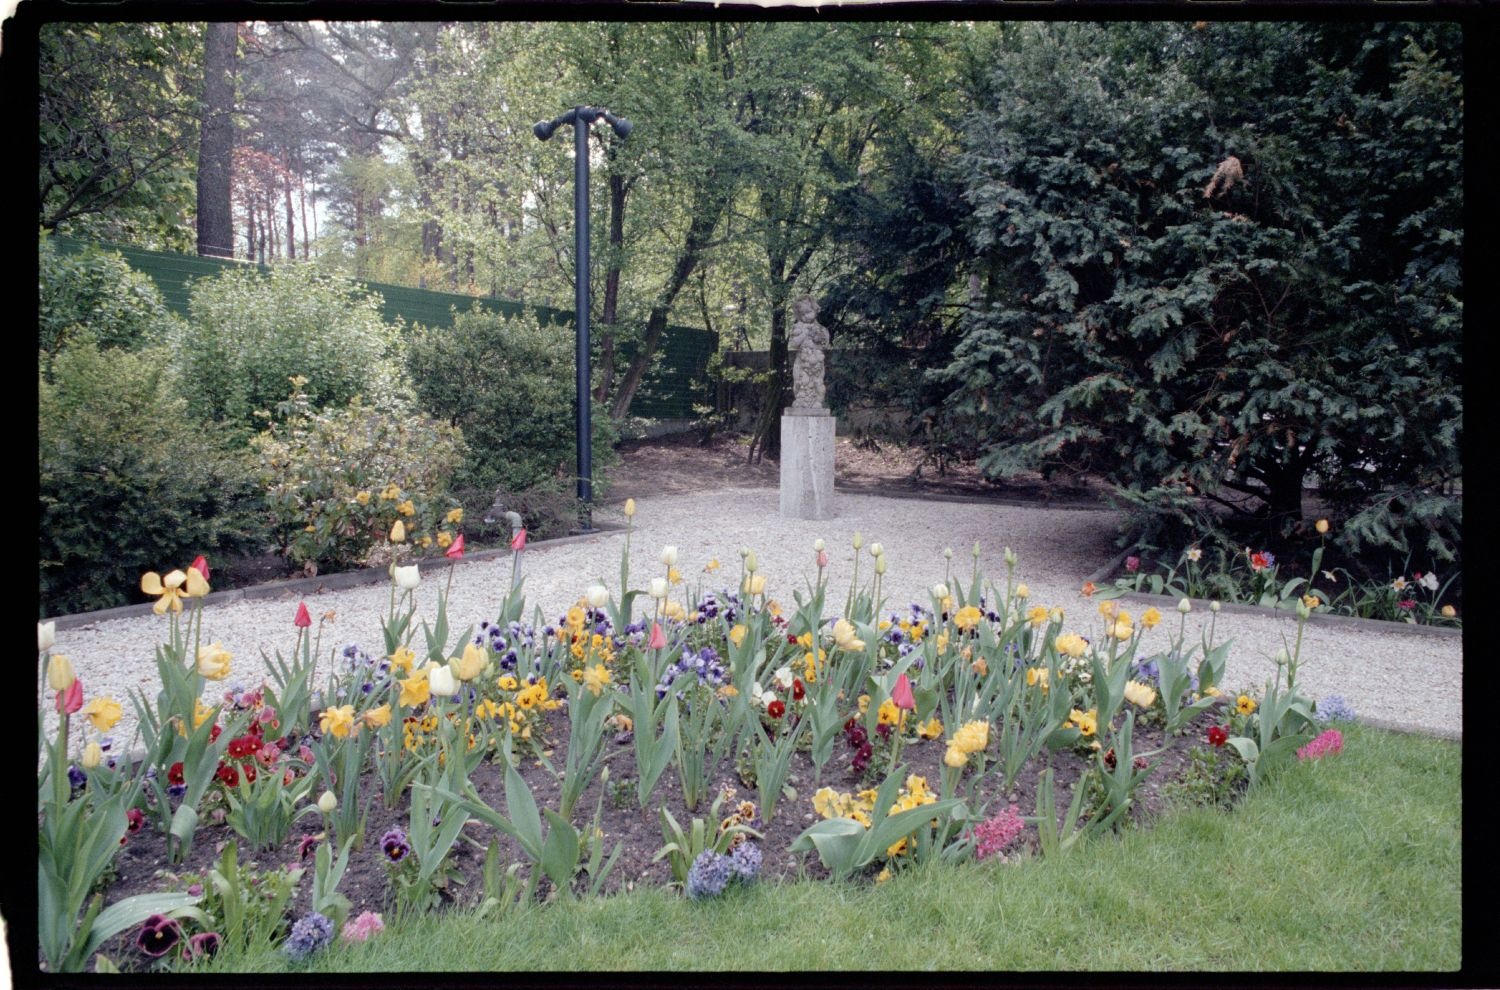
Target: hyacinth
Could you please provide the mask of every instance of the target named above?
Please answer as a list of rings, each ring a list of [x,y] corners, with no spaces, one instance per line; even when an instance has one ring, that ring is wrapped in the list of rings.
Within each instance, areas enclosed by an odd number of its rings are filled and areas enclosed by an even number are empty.
[[[1328,755],[1341,753],[1343,738],[1340,731],[1333,729],[1325,731],[1310,742],[1297,750],[1297,756],[1299,760],[1317,759]]]
[[[1342,696],[1332,695],[1318,701],[1314,715],[1315,719],[1321,723],[1340,722],[1354,722],[1357,717],[1356,712]]]
[[[346,922],[341,933],[344,942],[363,942],[368,940],[371,936],[385,930],[381,914],[365,911],[356,917]]]
[[[1002,852],[1018,838],[1024,829],[1025,823],[1013,808],[1008,808],[999,814],[975,826],[973,830],[976,854],[976,858],[982,860]]]
[[[751,841],[744,841],[734,848],[729,857],[732,868],[737,877],[743,882],[748,882],[754,879],[759,873],[762,863],[762,852],[759,845]]]
[[[735,871],[731,858],[706,849],[694,861],[689,871],[686,887],[687,895],[693,899],[701,899],[718,895],[725,889]]]
[[[292,931],[285,944],[285,951],[293,960],[300,960],[329,944],[334,937],[333,924],[328,918],[317,912],[310,912],[294,924]]]

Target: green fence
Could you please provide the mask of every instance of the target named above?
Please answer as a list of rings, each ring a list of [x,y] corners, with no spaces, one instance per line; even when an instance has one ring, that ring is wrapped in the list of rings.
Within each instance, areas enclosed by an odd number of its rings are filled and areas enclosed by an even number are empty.
[[[645,375],[631,406],[632,415],[655,419],[694,418],[693,404],[711,405],[714,397],[705,374],[709,358],[718,350],[718,334],[698,328],[669,325],[663,336],[654,367]],[[419,323],[431,327],[452,327],[453,309],[467,310],[475,305],[513,317],[530,309],[540,321],[571,330],[574,323],[573,311],[367,281],[360,283],[381,296],[383,317],[387,322]],[[152,278],[169,308],[181,316],[187,316],[191,282],[197,278],[216,275],[228,267],[251,265],[264,273],[268,267],[254,263],[150,251],[110,244],[99,244],[103,248],[120,253],[131,267]],[[84,249],[90,242],[54,235],[52,242],[60,252],[71,253]],[[626,342],[619,349],[623,364],[635,353],[635,348]]]

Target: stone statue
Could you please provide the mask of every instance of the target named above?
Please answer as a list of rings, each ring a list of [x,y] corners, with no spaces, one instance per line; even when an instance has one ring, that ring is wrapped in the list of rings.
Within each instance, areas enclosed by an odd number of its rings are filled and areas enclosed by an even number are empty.
[[[792,370],[793,410],[825,410],[824,355],[831,342],[827,329],[817,322],[818,305],[809,295],[797,299],[793,306],[796,319],[789,336],[788,346],[795,354]]]

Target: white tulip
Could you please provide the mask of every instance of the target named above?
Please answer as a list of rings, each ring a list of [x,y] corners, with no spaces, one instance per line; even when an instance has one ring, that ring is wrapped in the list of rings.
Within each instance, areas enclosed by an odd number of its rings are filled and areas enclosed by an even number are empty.
[[[878,557],[882,556],[884,552],[883,545],[878,542],[870,543],[869,551],[873,557]]]
[[[336,795],[330,790],[325,790],[318,800],[317,805],[320,811],[326,814],[331,814],[337,807],[338,803]]]
[[[825,541],[820,538],[814,541],[813,549],[817,552],[823,552],[825,549]]]
[[[674,545],[668,545],[661,550],[659,557],[662,564],[668,567],[675,566],[678,558],[678,547]]]
[[[668,596],[669,590],[669,584],[665,578],[653,578],[650,583],[650,587],[649,592],[652,597],[658,599],[664,599]]]
[[[417,564],[405,566],[398,566],[393,569],[393,577],[396,584],[401,590],[406,591],[414,590],[420,584],[420,570]]]
[[[49,650],[55,643],[55,621],[44,622],[38,622],[37,629],[38,652]]]
[[[939,583],[932,586],[930,590],[932,597],[939,602],[949,596],[949,589],[945,584]]]
[[[608,603],[609,597],[608,590],[602,585],[596,584],[588,587],[585,593],[585,598],[590,607],[597,609],[603,608]]]
[[[428,672],[428,681],[431,695],[449,698],[458,692],[458,682],[449,666],[436,665]]]
[[[1177,609],[1181,614],[1185,615],[1191,612],[1191,603],[1188,598],[1184,597],[1178,602]]]

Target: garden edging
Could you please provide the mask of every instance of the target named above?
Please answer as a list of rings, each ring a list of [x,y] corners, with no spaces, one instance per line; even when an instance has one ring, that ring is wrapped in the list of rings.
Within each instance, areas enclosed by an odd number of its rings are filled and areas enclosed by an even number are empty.
[[[1343,626],[1352,630],[1390,634],[1409,634],[1452,638],[1462,636],[1463,629],[1431,626],[1331,614],[1312,614],[1307,621],[1314,624]],[[1254,605],[1219,603],[1220,611],[1234,614],[1291,617],[1291,613],[1279,612],[1275,609]],[[1125,550],[1087,578],[1087,582],[1098,584],[1109,579],[1132,551]],[[1163,609],[1175,609],[1181,599],[1142,591],[1125,591],[1127,595],[1154,603]],[[1188,599],[1195,608],[1209,609],[1212,600],[1192,598]]]
[[[337,591],[390,581],[388,566],[377,566],[325,575],[265,583],[246,588],[212,592],[203,598],[204,605],[228,604],[232,602],[312,595],[328,591]],[[145,616],[153,610],[153,603],[143,603],[46,618],[53,623],[58,631],[80,628],[100,622]],[[443,557],[427,558],[416,562],[426,570],[439,566],[472,561],[484,561],[511,556],[514,552],[508,546],[466,553],[459,561],[450,561]],[[596,523],[596,531],[534,541],[531,547],[551,547],[580,542],[602,536],[625,532],[625,526]]]

